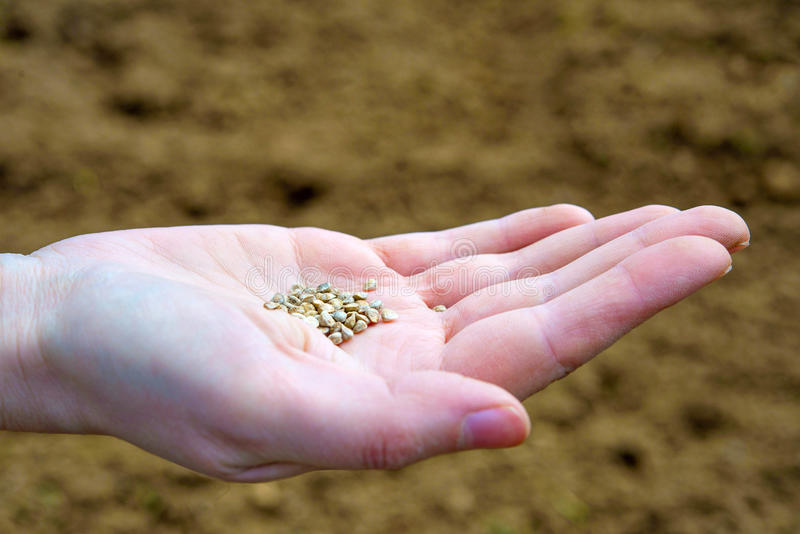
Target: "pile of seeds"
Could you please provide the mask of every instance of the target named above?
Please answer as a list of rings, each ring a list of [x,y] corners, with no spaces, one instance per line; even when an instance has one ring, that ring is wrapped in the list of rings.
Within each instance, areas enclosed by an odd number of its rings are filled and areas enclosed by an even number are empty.
[[[381,300],[367,301],[367,292],[376,289],[377,283],[375,279],[369,279],[364,285],[365,291],[351,293],[334,288],[327,282],[314,287],[308,287],[298,283],[291,286],[289,294],[276,293],[269,302],[264,303],[264,307],[273,310],[282,310],[304,321],[311,326],[318,329],[335,344],[339,344],[366,330],[368,326],[376,324],[381,321],[390,322],[398,318],[397,313],[384,307]]]

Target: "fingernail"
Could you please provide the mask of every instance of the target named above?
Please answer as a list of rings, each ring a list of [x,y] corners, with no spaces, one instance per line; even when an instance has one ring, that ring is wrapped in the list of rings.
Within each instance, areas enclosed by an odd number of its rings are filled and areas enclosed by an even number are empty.
[[[746,248],[750,245],[750,241],[748,240],[743,242],[737,243],[730,248],[730,250],[732,253],[740,251]]]
[[[508,447],[520,443],[524,438],[525,426],[514,408],[507,406],[505,407],[497,408],[474,412],[466,416],[463,420],[459,442],[459,448],[463,449],[484,448],[495,448]]]
[[[721,276],[724,276],[728,274],[733,268],[732,264],[730,265],[729,265],[727,269],[723,272]]]

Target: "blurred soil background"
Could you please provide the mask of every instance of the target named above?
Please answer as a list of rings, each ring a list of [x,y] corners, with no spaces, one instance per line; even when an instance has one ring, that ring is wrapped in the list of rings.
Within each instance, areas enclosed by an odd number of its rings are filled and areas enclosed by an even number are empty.
[[[504,215],[518,209],[560,202],[581,203],[598,217],[652,202],[676,205],[719,204],[739,211],[751,225],[754,245],[736,257],[732,274],[631,333],[594,362],[527,401],[534,427],[527,443],[510,451],[473,452],[439,458],[396,472],[319,472],[272,484],[236,485],[206,479],[108,437],[0,434],[0,533],[215,533],[219,532],[344,533],[457,532],[489,534],[568,532],[611,533],[800,532],[800,294],[800,4],[795,0],[565,0],[558,2],[419,0],[408,1],[0,0],[0,251],[28,252],[74,234],[141,226],[226,223],[265,223],[320,226],[365,236],[436,229]]]

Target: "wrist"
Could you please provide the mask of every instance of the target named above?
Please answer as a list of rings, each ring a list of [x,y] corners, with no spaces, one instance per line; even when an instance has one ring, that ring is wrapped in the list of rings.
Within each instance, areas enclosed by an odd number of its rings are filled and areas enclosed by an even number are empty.
[[[56,292],[45,267],[38,258],[18,254],[0,254],[0,430],[51,432],[81,432],[79,412],[74,397],[49,367],[40,349],[40,330],[44,320],[43,314],[56,303],[52,301]]]

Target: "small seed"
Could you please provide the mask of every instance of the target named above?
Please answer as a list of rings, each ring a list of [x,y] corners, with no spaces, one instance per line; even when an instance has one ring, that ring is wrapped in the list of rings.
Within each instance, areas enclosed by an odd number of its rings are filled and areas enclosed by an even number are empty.
[[[332,316],[326,311],[322,311],[320,314],[320,324],[324,326],[331,327],[335,322]]]
[[[341,332],[334,332],[330,334],[329,333],[328,339],[336,345],[340,345],[343,341],[343,337]]]
[[[375,324],[379,322],[380,318],[380,313],[376,310],[372,308],[367,308],[366,312],[365,313],[370,323]]]
[[[356,334],[362,332],[382,319],[387,322],[394,320],[399,316],[393,311],[384,308],[381,300],[369,302],[367,292],[377,290],[377,281],[374,277],[365,280],[363,290],[353,293],[340,290],[331,286],[328,281],[316,286],[307,287],[299,282],[292,285],[289,292],[285,294],[276,292],[269,301],[263,304],[264,308],[272,310],[279,309],[297,318],[302,319],[305,323],[321,332],[337,345],[352,338]],[[435,306],[435,310],[445,310],[444,306]]]
[[[341,326],[341,332],[343,341],[346,341],[352,338],[354,334],[353,330],[352,330],[346,326],[342,325],[344,326]]]
[[[443,312],[447,309],[445,305],[441,305],[441,304],[433,307],[432,310],[436,312]]]
[[[388,322],[394,321],[395,320],[399,317],[397,313],[390,309],[386,308],[382,310],[381,314],[383,321]]]

